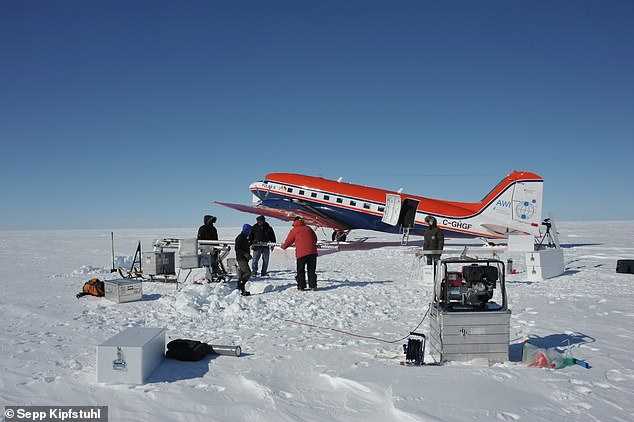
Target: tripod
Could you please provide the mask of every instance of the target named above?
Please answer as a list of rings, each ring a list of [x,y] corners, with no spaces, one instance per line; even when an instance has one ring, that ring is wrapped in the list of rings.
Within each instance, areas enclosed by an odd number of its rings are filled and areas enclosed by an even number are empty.
[[[550,223],[550,219],[548,218],[542,222],[542,225],[546,226],[546,231],[540,240],[537,242],[536,249],[537,250],[544,247],[552,248],[557,247],[552,237],[551,230],[552,223]],[[547,241],[546,245],[543,244]]]

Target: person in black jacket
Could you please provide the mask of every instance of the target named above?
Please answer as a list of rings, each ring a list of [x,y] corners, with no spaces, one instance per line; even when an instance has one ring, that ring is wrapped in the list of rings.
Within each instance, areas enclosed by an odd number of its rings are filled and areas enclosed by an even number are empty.
[[[197,240],[218,240],[218,235],[217,230],[214,225],[217,220],[215,216],[205,215],[203,220],[204,224],[198,228]]]
[[[252,226],[252,228],[249,239],[253,249],[253,258],[251,266],[253,276],[257,276],[258,270],[258,263],[261,256],[262,260],[262,267],[260,275],[264,277],[268,275],[267,271],[269,262],[270,253],[275,247],[266,245],[265,244],[270,242],[275,244],[276,240],[273,228],[267,223],[264,216],[261,215],[256,218],[256,224]]]
[[[424,235],[423,250],[434,251],[437,253],[430,254],[426,254],[428,265],[435,264],[440,258],[444,245],[444,231],[437,226],[436,218],[428,215],[424,220],[428,225],[427,231],[425,229]]]
[[[250,252],[250,245],[248,237],[251,231],[251,225],[247,224],[244,224],[241,233],[235,238],[235,248],[236,258],[239,268],[239,277],[236,289],[240,289],[242,296],[249,296],[250,292],[246,291],[245,288],[246,282],[250,279],[251,271],[248,261],[252,258]]]
[[[218,241],[218,233],[214,224],[217,220],[216,216],[205,215],[203,220],[204,224],[198,228],[197,240],[201,240]],[[213,274],[220,275],[224,273],[218,262],[218,251],[210,245],[202,245],[200,248],[203,253],[203,265],[211,267]]]

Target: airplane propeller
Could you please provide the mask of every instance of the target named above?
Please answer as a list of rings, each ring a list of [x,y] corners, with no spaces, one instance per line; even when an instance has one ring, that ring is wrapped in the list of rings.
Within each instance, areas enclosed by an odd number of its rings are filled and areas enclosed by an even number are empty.
[[[261,183],[267,185],[268,185],[268,187],[268,188],[264,194],[261,193],[260,189],[255,189],[254,188],[253,193],[258,199],[263,200],[267,199],[269,195],[272,188],[272,185],[269,185],[268,184],[265,180]],[[254,182],[254,184],[252,186],[256,184]]]

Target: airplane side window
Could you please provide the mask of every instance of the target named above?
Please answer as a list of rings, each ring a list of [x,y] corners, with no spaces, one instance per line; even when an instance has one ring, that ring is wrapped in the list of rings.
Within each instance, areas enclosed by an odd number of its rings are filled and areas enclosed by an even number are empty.
[[[299,190],[299,195],[305,195],[305,191],[303,190]]]
[[[371,206],[369,205],[371,204],[365,203],[363,205],[364,210],[365,209],[370,209]]]
[[[384,212],[385,208],[383,206],[379,206],[378,209],[379,212]]]
[[[330,200],[330,199],[329,195],[324,195],[323,198],[325,200]]]
[[[337,203],[343,203],[343,199],[339,197],[337,197],[336,200]]]
[[[316,198],[317,196],[318,195],[314,192],[312,192],[311,195],[312,198]]]
[[[352,206],[356,206],[356,201],[352,201],[351,199],[350,204]]]
[[[288,193],[292,193],[293,192],[293,188],[288,188],[287,191]]]

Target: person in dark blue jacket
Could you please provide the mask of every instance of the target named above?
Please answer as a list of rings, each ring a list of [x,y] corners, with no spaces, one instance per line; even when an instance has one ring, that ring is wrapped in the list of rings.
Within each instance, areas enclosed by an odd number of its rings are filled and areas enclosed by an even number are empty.
[[[250,251],[250,243],[248,237],[251,231],[251,225],[247,224],[244,224],[241,232],[235,239],[235,245],[234,245],[236,257],[239,269],[239,277],[237,287],[235,287],[241,291],[242,296],[249,296],[250,292],[246,291],[245,288],[246,282],[251,278],[251,270],[249,266],[249,262],[252,258]]]

